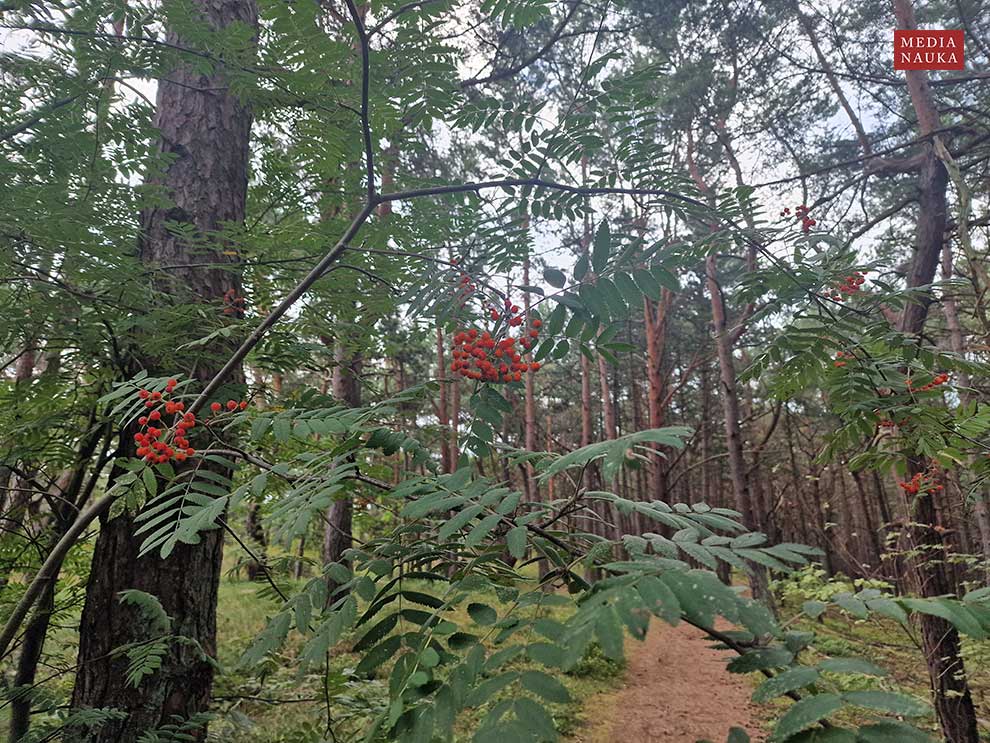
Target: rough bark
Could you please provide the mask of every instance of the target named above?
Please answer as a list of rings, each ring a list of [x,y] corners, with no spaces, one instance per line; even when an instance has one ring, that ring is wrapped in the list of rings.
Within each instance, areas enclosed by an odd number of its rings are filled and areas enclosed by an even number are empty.
[[[943,734],[949,743],[975,743],[979,740],[976,716],[960,648],[958,632],[952,624],[938,617],[923,614],[919,621],[936,711]],[[949,173],[938,157],[933,142],[926,142],[922,147],[923,160],[918,175],[919,214],[915,237],[914,254],[906,280],[908,287],[926,286],[933,281],[942,251],[947,217],[946,194]],[[910,540],[925,554],[948,549],[939,527],[934,495],[921,493],[912,503],[912,523],[909,529]],[[934,136],[941,124],[925,71],[907,70],[905,74],[908,90],[918,121],[919,135]],[[953,587],[944,561],[940,559],[913,559],[911,563],[912,582],[921,595],[928,597],[949,594]],[[906,335],[921,336],[932,297],[930,292],[924,292],[920,301],[909,303],[902,311],[898,328]],[[894,0],[894,10],[899,28],[912,29],[916,27],[911,0]],[[926,463],[913,458],[908,462],[911,475],[925,469]]]
[[[344,553],[352,547],[353,502],[349,494],[345,494],[328,508],[323,544],[323,565],[335,562],[347,563]],[[339,341],[335,346],[335,362],[332,385],[334,397],[351,407],[359,407],[361,403],[360,379],[362,360],[360,353],[349,350]],[[331,603],[334,599],[333,594],[339,586],[327,577]]]
[[[207,654],[216,654],[216,604],[222,553],[222,530],[204,531],[198,545],[179,545],[166,560],[155,554],[138,557],[142,537],[134,537],[135,522],[126,513],[102,518],[80,624],[79,668],[71,702],[78,708],[112,707],[126,711],[128,718],[95,728],[66,731],[65,741],[132,743],[143,733],[179,719],[187,720],[208,708],[214,669],[190,644],[174,645],[158,671],[134,689],[125,682],[126,658],[112,656],[112,649],[130,641],[143,640],[143,624],[134,608],[120,603],[118,592],[134,588],[156,596],[172,619],[174,633],[195,639]],[[163,173],[149,179],[167,195],[172,205],[151,207],[142,214],[138,257],[147,264],[173,267],[157,287],[178,303],[201,302],[219,305],[226,289],[239,290],[237,271],[202,268],[203,261],[236,261],[225,254],[216,234],[225,225],[243,222],[247,184],[248,148],[252,117],[249,107],[229,90],[222,66],[205,75],[181,63],[158,83],[155,124],[160,132],[159,151],[173,157]],[[192,4],[208,26],[221,30],[234,22],[257,27],[257,8],[252,0],[199,1]],[[220,344],[179,368],[161,369],[145,357],[142,362],[154,374],[172,374],[185,370],[204,383],[218,371],[229,350]],[[169,226],[178,221],[207,242],[193,246]],[[171,45],[190,45],[171,28],[166,36]],[[130,447],[131,430],[123,433],[123,447]],[[145,350],[134,353],[140,359]]]
[[[26,689],[34,684],[46,637],[54,607],[55,587],[57,582],[57,575],[48,581],[38,601],[37,605],[21,639],[21,647],[12,687]],[[11,702],[10,723],[10,740],[15,743],[23,739],[29,733],[33,694],[28,693],[14,697]]]
[[[252,551],[259,557],[261,562],[250,557],[246,565],[247,578],[252,581],[259,579],[264,573],[264,567],[262,563],[265,559],[267,544],[264,528],[260,518],[260,503],[255,501],[248,504],[248,510],[245,522],[245,531],[251,542]]]
[[[730,475],[736,508],[742,515],[743,524],[750,532],[759,529],[747,475],[740,421],[740,408],[731,340],[726,321],[725,308],[717,278],[716,258],[713,254],[706,259],[706,279],[710,300],[721,382],[720,396],[722,402],[725,433]],[[754,566],[750,581],[754,597],[769,602],[771,598],[768,587],[767,572],[762,566]]]
[[[647,353],[646,358],[647,395],[649,422],[649,428],[659,428],[664,425],[665,415],[665,383],[663,375],[663,368],[667,331],[667,320],[675,295],[669,290],[663,287],[660,300],[656,303],[644,297],[644,315]],[[651,477],[651,498],[667,501],[666,474],[666,461],[659,446],[654,444],[657,454],[653,458]]]

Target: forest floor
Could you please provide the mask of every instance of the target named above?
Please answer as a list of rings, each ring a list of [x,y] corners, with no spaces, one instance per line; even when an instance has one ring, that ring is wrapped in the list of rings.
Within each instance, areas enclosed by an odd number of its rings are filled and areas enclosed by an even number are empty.
[[[568,739],[574,743],[694,743],[702,739],[718,743],[725,741],[732,726],[746,729],[753,741],[763,740],[750,698],[753,688],[747,676],[733,675],[726,669],[727,651],[716,650],[700,630],[685,624],[672,627],[655,620],[643,642],[626,640],[627,668],[620,688],[594,695],[584,704],[583,717],[589,722]]]

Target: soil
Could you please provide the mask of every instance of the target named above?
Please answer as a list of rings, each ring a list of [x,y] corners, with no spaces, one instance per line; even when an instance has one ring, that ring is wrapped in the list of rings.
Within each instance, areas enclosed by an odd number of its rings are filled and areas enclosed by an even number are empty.
[[[674,627],[654,621],[644,643],[631,640],[626,645],[628,664],[622,687],[613,692],[604,693],[589,699],[585,709],[586,726],[572,737],[573,743],[694,743],[705,740],[715,743],[725,743],[730,729],[735,726],[746,730],[754,743],[763,740],[750,697],[754,688],[746,677],[729,673],[725,668],[732,652],[714,649],[701,631],[685,624]]]

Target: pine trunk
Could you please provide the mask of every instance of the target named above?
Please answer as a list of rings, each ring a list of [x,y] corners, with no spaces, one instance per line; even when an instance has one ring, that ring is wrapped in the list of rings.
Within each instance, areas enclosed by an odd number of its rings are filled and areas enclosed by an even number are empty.
[[[346,563],[345,553],[352,545],[353,502],[349,494],[346,493],[331,505],[327,512],[322,555],[324,565],[335,562]],[[335,346],[335,362],[332,385],[334,397],[353,408],[360,407],[361,403],[360,379],[362,360],[360,353],[349,350],[339,341]],[[333,592],[339,587],[328,577],[329,601],[334,602]]]
[[[159,670],[133,689],[126,680],[127,659],[111,652],[127,642],[146,640],[138,611],[120,602],[119,592],[132,588],[154,595],[173,620],[173,633],[195,639],[206,653],[216,656],[216,602],[221,567],[223,532],[218,529],[202,532],[199,545],[179,545],[166,560],[155,554],[137,556],[142,539],[134,535],[135,523],[127,513],[104,517],[95,547],[80,628],[79,667],[71,704],[77,708],[115,708],[127,712],[126,719],[107,723],[96,729],[80,728],[65,732],[65,740],[128,743],[163,724],[192,718],[208,708],[214,669],[191,644],[174,644]],[[159,82],[155,124],[160,133],[159,150],[172,158],[162,175],[149,179],[171,198],[171,206],[150,208],[142,214],[139,256],[145,265],[173,267],[157,288],[178,304],[197,302],[219,305],[227,289],[240,293],[237,271],[202,268],[202,262],[234,262],[214,236],[226,225],[244,222],[252,111],[230,90],[222,67],[204,75],[198,66],[180,64]],[[257,27],[257,8],[252,0],[193,1],[192,6],[210,27],[220,30],[234,23]],[[134,353],[152,375],[187,371],[205,383],[219,370],[230,349],[218,343],[213,348],[178,368],[159,369],[143,348]],[[181,223],[206,243],[190,244],[173,225]],[[191,45],[170,28],[166,40],[179,47]],[[131,448],[131,431],[125,431],[122,449]],[[206,724],[195,725],[194,734],[203,738]],[[200,336],[203,328],[189,328],[190,338]]]

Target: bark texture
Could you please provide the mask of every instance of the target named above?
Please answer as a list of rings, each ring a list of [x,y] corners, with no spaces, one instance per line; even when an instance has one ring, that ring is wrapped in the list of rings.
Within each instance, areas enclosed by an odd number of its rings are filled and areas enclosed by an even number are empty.
[[[214,667],[188,644],[174,644],[159,670],[134,689],[125,682],[126,657],[112,657],[112,650],[125,643],[147,639],[138,611],[118,601],[121,590],[136,589],[156,596],[172,620],[173,633],[195,639],[206,653],[215,655],[217,589],[221,570],[222,531],[205,531],[198,545],[179,545],[166,560],[155,554],[138,557],[142,537],[134,537],[135,523],[126,513],[103,518],[94,553],[80,629],[79,666],[72,702],[76,708],[115,708],[126,712],[128,717],[93,728],[67,730],[65,741],[131,743],[144,733],[177,720],[188,720],[208,708]],[[226,225],[244,221],[251,118],[250,106],[229,91],[229,78],[221,65],[204,75],[181,63],[159,82],[155,123],[160,132],[159,150],[171,158],[163,173],[149,178],[150,185],[159,187],[171,205],[151,207],[142,214],[138,256],[146,264],[172,266],[158,286],[176,305],[199,301],[219,306],[227,289],[240,290],[237,270],[208,269],[190,264],[237,260],[222,253],[226,247],[217,233]],[[193,4],[207,26],[220,30],[236,22],[255,29],[258,12],[253,0],[199,0]],[[159,369],[143,347],[134,356],[154,374],[189,373],[203,382],[211,378],[221,366],[228,349],[218,345],[208,353],[181,362],[182,368]],[[190,45],[171,28],[166,39],[177,46]],[[193,245],[173,223],[183,225],[198,238]],[[205,736],[205,724],[191,732],[201,738]],[[126,448],[133,432],[125,431],[122,437]]]
[[[328,564],[334,562],[345,562],[344,553],[352,547],[353,501],[349,495],[345,495],[330,506],[327,513],[327,521],[324,533],[323,552],[323,563]],[[362,364],[362,359],[359,353],[349,351],[339,342],[335,347],[335,364],[333,376],[333,395],[350,407],[359,407],[361,403],[360,377]],[[328,584],[331,595],[337,589],[337,585],[328,578]],[[328,599],[331,603],[334,599],[333,595]]]
[[[977,743],[979,739],[976,716],[960,648],[958,632],[952,624],[938,617],[923,614],[919,621],[936,711],[943,735],[948,743]],[[913,258],[906,281],[909,287],[926,286],[934,279],[942,252],[947,218],[946,194],[949,173],[937,155],[933,141],[922,144],[923,159],[918,176],[918,197],[919,211]],[[952,593],[952,581],[944,559],[932,556],[943,555],[948,548],[940,527],[934,494],[920,494],[913,500],[909,538],[922,557],[911,560],[912,587],[927,598]],[[909,70],[905,74],[909,93],[918,121],[919,135],[934,137],[940,126],[940,119],[925,71]],[[909,303],[901,313],[899,328],[906,335],[921,336],[932,299],[931,292],[924,292],[921,301]],[[894,0],[894,10],[899,28],[916,29],[913,7],[910,0]],[[924,470],[927,463],[912,458],[908,463],[911,474]]]

